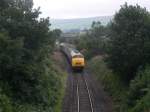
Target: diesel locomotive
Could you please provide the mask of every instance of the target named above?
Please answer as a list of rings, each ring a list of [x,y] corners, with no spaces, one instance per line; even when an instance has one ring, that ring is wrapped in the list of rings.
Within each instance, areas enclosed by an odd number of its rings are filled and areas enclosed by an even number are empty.
[[[83,54],[82,54],[71,44],[65,43],[61,43],[60,45],[60,49],[66,56],[73,70],[81,70],[81,72],[84,68],[85,64],[85,60]]]

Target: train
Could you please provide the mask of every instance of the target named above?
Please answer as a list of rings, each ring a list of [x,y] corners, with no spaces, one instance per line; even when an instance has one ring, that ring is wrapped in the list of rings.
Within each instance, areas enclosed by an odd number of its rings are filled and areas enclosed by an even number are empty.
[[[73,44],[64,43],[60,43],[60,49],[66,56],[71,66],[72,70],[75,70],[73,71],[78,70],[83,71],[83,70],[85,66],[85,60],[83,54],[78,51],[75,47],[76,46],[71,45]]]

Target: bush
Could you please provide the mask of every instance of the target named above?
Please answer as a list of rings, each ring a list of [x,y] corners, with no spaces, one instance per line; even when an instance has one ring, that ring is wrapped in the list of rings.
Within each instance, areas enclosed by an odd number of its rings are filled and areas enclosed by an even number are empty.
[[[13,107],[9,98],[3,93],[1,87],[0,89],[0,112],[12,112],[13,111]]]
[[[129,89],[128,94],[125,100],[126,101],[124,106],[126,107],[124,108],[130,112],[149,112],[150,110],[150,101],[149,103],[150,99],[150,66],[146,66],[145,70],[141,70],[138,72],[136,78],[131,81]]]

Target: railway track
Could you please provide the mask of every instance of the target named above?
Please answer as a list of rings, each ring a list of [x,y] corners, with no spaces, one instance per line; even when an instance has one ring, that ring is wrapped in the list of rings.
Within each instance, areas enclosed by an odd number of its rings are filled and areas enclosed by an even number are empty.
[[[68,77],[65,95],[64,97],[62,109],[62,112],[112,112],[111,103],[110,101],[104,92],[101,86],[100,89],[97,82],[85,69],[83,73],[76,73],[72,72],[72,67],[71,69],[70,64],[66,64],[66,70],[68,73]],[[67,63],[67,60],[66,61]]]
[[[86,72],[82,73],[75,73],[69,72],[68,86],[66,92],[65,98],[64,102],[65,101],[62,112],[112,112],[112,108],[110,108],[110,101],[105,95],[103,91],[98,88],[96,81],[91,78]],[[95,82],[95,83],[93,82],[94,80]]]
[[[77,92],[76,90],[77,94],[77,100],[78,104],[77,102],[78,105],[77,112],[94,112],[93,104],[92,99],[92,98],[89,88],[88,84],[84,76],[84,74],[78,74],[77,83]]]
[[[88,83],[85,77],[84,78],[84,73],[78,73],[74,74],[70,74],[69,79],[70,83],[67,91],[66,98],[67,98],[66,101],[67,101],[65,105],[65,107],[63,107],[63,112],[95,112],[93,106],[92,96],[90,91],[89,88]]]

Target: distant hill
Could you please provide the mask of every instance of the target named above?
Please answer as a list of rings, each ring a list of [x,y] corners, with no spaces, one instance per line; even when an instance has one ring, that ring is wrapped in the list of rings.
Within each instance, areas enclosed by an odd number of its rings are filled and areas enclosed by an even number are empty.
[[[71,19],[51,19],[51,24],[52,24],[51,28],[58,28],[65,32],[72,30],[72,31],[76,31],[90,28],[91,25],[93,21],[101,21],[102,24],[105,25],[114,17],[112,16],[102,16],[98,17],[85,18]]]

